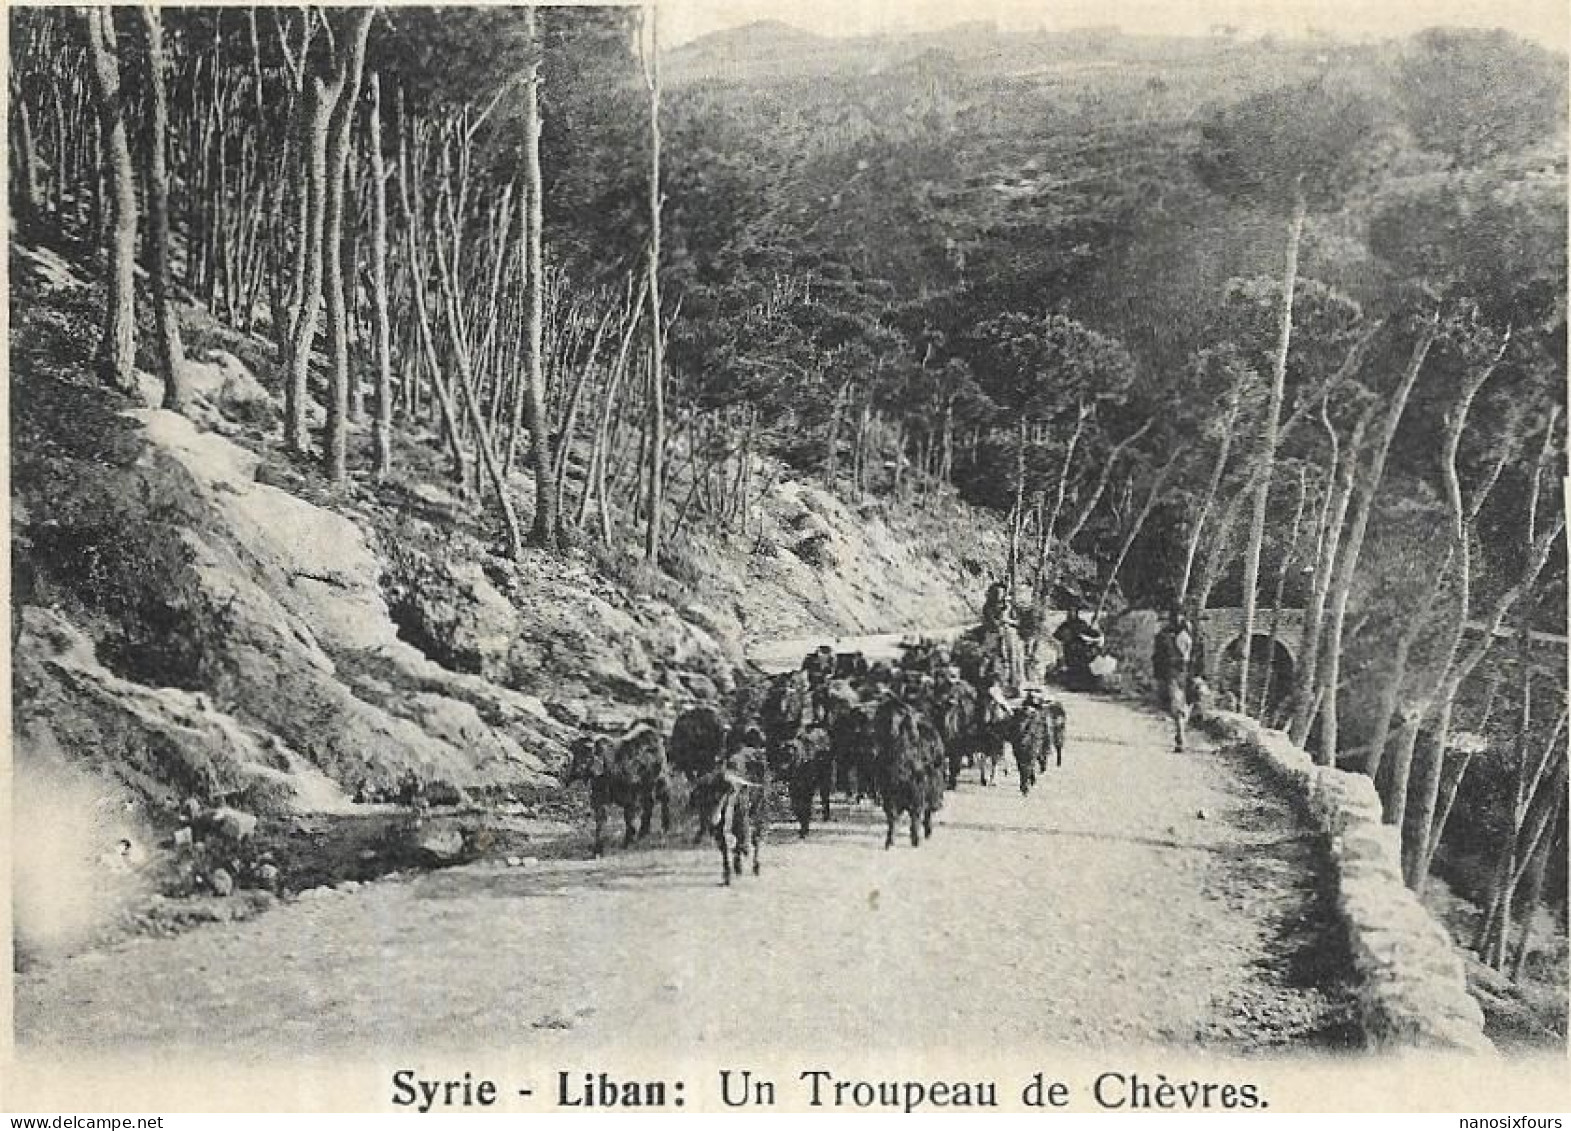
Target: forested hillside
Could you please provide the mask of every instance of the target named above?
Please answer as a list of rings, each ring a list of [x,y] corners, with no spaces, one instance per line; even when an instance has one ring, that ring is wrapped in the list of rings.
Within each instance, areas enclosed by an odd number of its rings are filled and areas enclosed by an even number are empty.
[[[1502,33],[1444,30],[1373,44],[999,33],[982,25],[902,39],[838,41],[764,24],[663,51],[636,9],[329,9],[11,9],[10,120],[14,638],[19,734],[77,761],[98,761],[158,800],[290,805],[320,773],[346,800],[392,797],[406,772],[476,789],[548,788],[568,726],[605,707],[628,715],[727,692],[747,635],[916,628],[966,620],[991,570],[1036,614],[1077,595],[1109,621],[1127,608],[1242,606],[1246,628],[1222,695],[1377,783],[1416,889],[1438,863],[1479,909],[1478,948],[1499,967],[1545,891],[1564,889],[1564,680],[1531,662],[1522,629],[1564,632],[1566,59]],[[1311,629],[1286,687],[1266,662],[1282,609],[1305,609]]]
[[[767,25],[689,44],[673,56],[678,118],[692,133],[675,151],[701,154],[690,193],[737,224],[720,253],[692,254],[694,275],[674,343],[776,307],[731,285],[790,262],[799,312],[722,343],[729,367],[750,366],[764,385],[816,391],[824,473],[857,481],[864,436],[880,437],[1005,521],[1008,574],[1023,599],[1050,605],[1075,592],[1100,612],[1128,605],[1243,606],[1246,645],[1229,666],[1224,696],[1307,742],[1323,762],[1362,768],[1378,782],[1388,821],[1402,829],[1409,884],[1423,889],[1438,855],[1461,887],[1495,905],[1477,931],[1497,965],[1506,962],[1501,901],[1559,871],[1565,728],[1558,651],[1534,663],[1522,629],[1564,632],[1565,60],[1505,34],[1435,29],[1397,43],[1180,40],[1101,33],[1012,37],[978,25],[902,40],[806,41]],[[1267,663],[1282,608],[1305,610],[1310,628],[1286,688]]]

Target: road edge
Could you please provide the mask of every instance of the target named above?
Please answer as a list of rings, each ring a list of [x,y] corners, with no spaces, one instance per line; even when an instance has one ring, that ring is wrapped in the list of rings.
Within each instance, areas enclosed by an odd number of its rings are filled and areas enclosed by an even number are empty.
[[[1210,711],[1201,724],[1222,742],[1246,749],[1271,771],[1302,805],[1316,831],[1326,838],[1335,881],[1334,908],[1347,935],[1359,986],[1359,1025],[1370,1048],[1383,1051],[1418,1050],[1500,1055],[1485,1033],[1483,1009],[1468,992],[1464,966],[1449,936],[1403,881],[1398,829],[1383,823],[1381,804],[1372,781],[1364,775],[1318,765],[1282,731],[1268,729],[1252,719],[1230,712]]]

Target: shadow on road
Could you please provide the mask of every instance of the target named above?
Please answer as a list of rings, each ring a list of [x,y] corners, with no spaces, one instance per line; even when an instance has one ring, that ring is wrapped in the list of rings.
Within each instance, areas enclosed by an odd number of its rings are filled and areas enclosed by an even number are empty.
[[[695,855],[691,865],[632,863],[627,853],[576,866],[558,866],[536,869],[486,867],[452,870],[420,880],[413,895],[420,900],[462,900],[480,897],[516,899],[571,895],[591,891],[647,890],[653,887],[703,889],[718,884],[719,861],[713,859],[713,875],[706,869],[700,872],[700,862]]]
[[[958,831],[987,833],[998,832],[1058,839],[1063,838],[1080,839],[1098,842],[1134,844],[1155,848],[1205,852],[1225,855],[1229,849],[1225,846],[1166,838],[1131,836],[1085,830],[1061,829],[1044,826],[1022,825],[956,823],[944,823],[943,829]]]
[[[695,844],[693,828],[676,828],[669,834],[654,834],[628,848],[621,847],[619,839],[599,858],[593,858],[588,834],[576,834],[528,849],[538,863],[527,867],[507,867],[497,860],[425,874],[415,882],[414,897],[425,900],[460,900],[475,897],[510,899],[559,896],[590,891],[620,891],[666,889],[704,890],[721,886],[718,850],[709,838]],[[795,821],[776,819],[763,845],[763,881],[768,879],[771,866],[786,867],[786,861],[770,857],[788,845],[794,850],[815,845],[882,851],[885,820],[879,811],[837,810],[832,822],[815,821],[807,838],[800,838]],[[753,881],[748,860],[748,873],[736,882],[745,884]]]

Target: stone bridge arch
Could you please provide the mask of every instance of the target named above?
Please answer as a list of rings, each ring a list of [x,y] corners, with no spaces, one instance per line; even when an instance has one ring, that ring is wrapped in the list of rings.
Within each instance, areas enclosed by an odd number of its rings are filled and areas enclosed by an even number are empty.
[[[1268,717],[1275,715],[1284,706],[1294,684],[1302,651],[1306,615],[1303,609],[1283,609],[1278,619],[1270,609],[1257,610],[1251,642],[1250,700],[1254,710],[1264,700]],[[1239,608],[1212,608],[1204,611],[1198,622],[1204,650],[1204,676],[1220,695],[1236,695],[1239,663],[1243,649],[1243,610]],[[1273,620],[1276,624],[1275,639],[1272,630]]]
[[[1230,648],[1241,647],[1243,628],[1243,609],[1233,608],[1208,608],[1200,615],[1199,626],[1205,649],[1208,671]],[[1296,666],[1301,654],[1306,612],[1302,609],[1283,609],[1276,633],[1277,643]],[[1253,634],[1259,642],[1268,639],[1272,634],[1273,612],[1266,610],[1257,610]]]

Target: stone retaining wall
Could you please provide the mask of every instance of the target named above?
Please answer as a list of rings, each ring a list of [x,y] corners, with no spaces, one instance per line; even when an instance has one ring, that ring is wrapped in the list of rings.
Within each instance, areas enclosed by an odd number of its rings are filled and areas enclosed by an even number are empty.
[[[1249,747],[1301,801],[1315,827],[1326,836],[1336,879],[1335,905],[1345,927],[1360,988],[1361,1027],[1370,1046],[1379,1049],[1436,1049],[1494,1054],[1496,1050],[1485,1035],[1483,1011],[1467,991],[1464,966],[1449,937],[1403,882],[1398,831],[1382,822],[1382,807],[1372,781],[1363,775],[1317,765],[1281,731],[1268,730],[1242,715],[1211,711],[1205,720],[1207,728],[1226,742]]]

